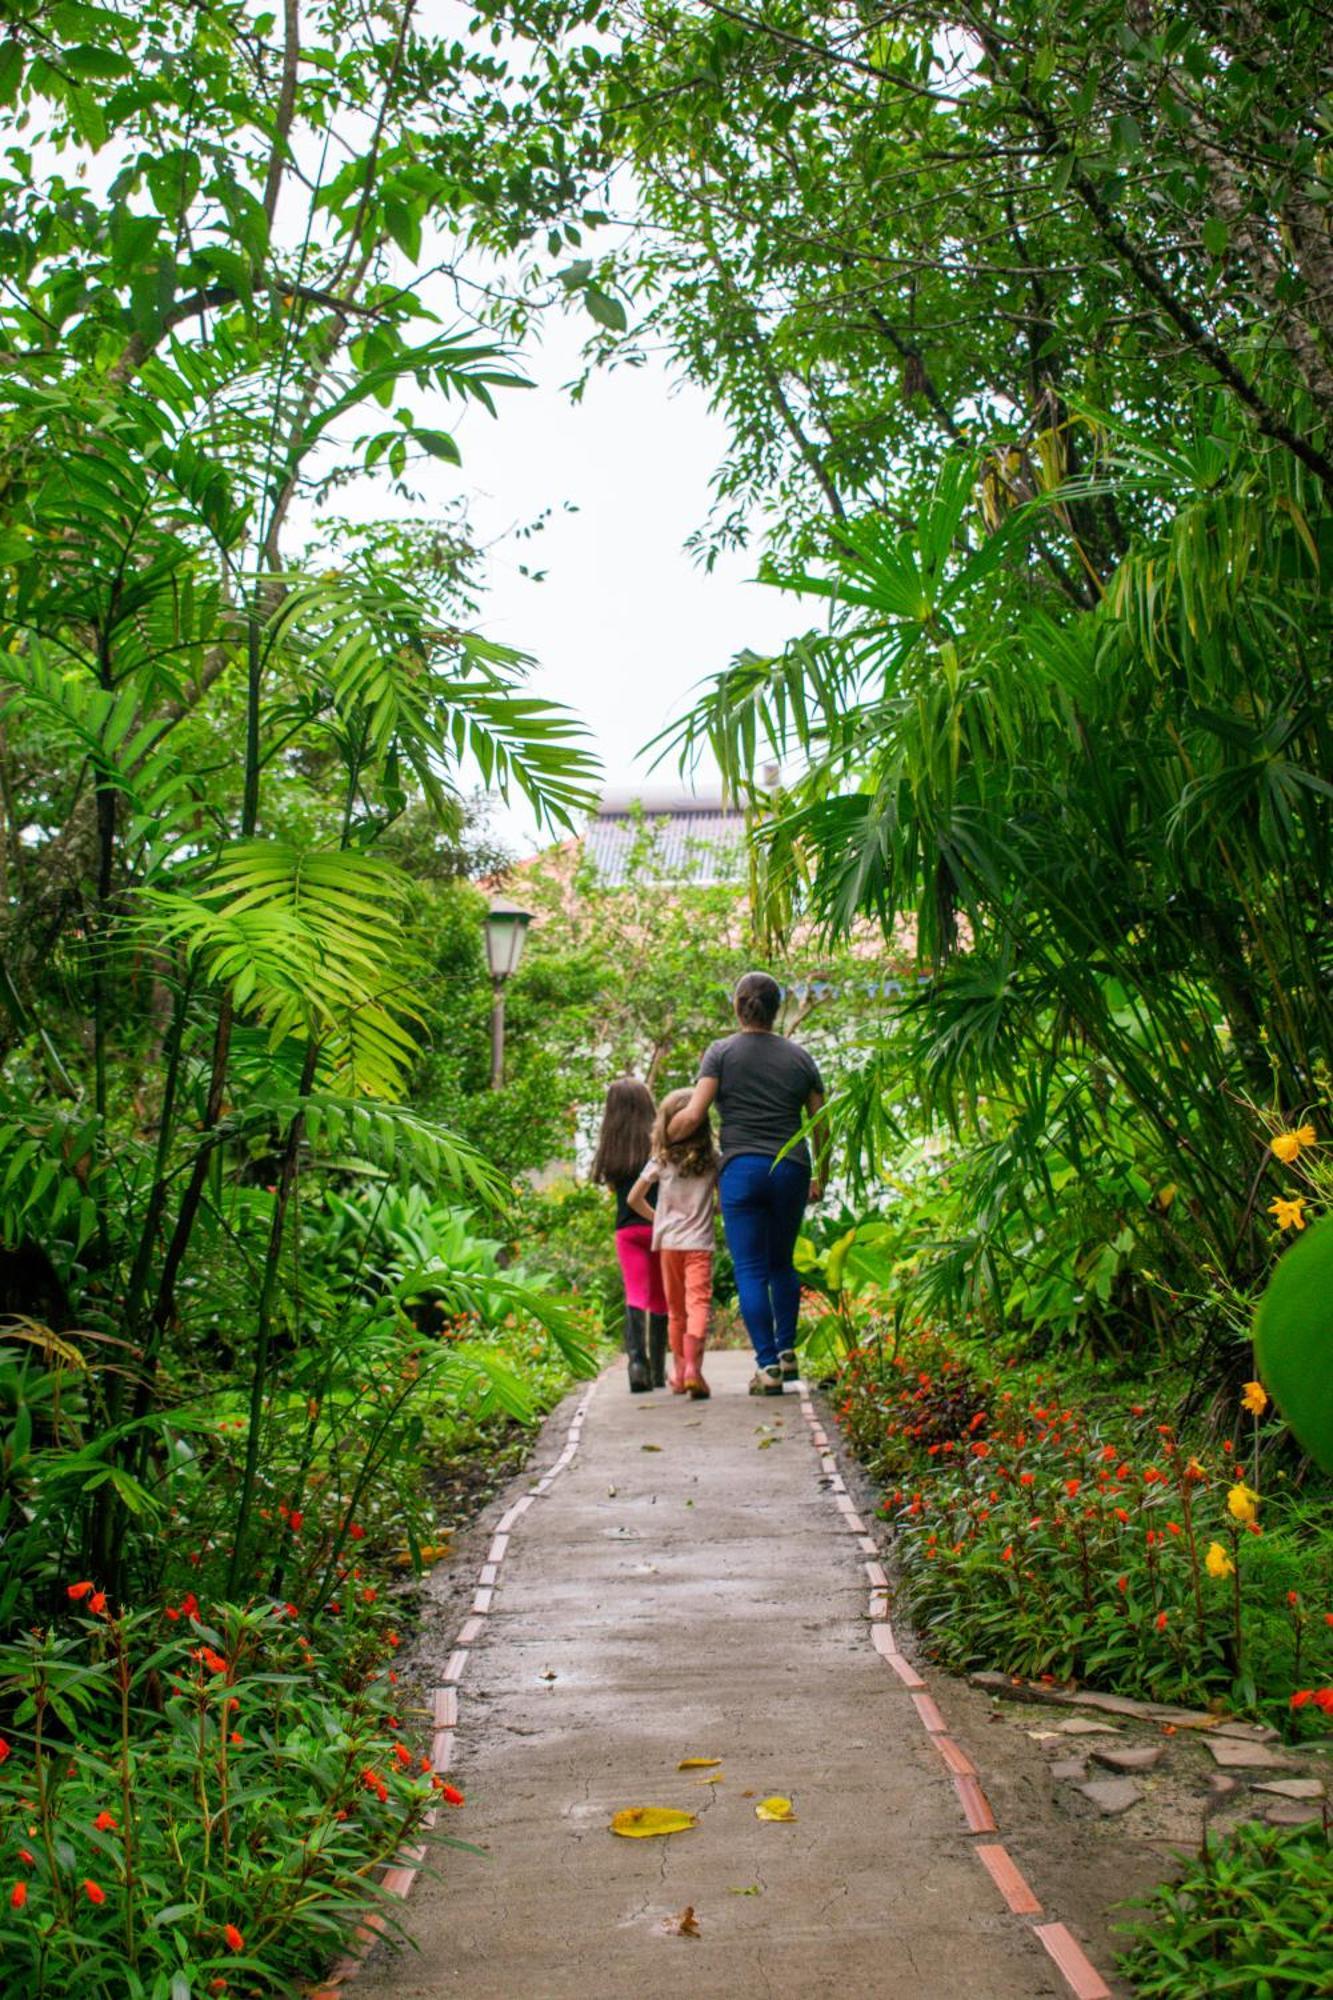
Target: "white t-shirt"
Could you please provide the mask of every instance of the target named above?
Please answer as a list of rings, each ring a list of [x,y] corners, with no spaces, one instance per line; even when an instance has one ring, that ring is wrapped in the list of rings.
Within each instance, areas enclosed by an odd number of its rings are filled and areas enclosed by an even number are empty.
[[[658,1198],[653,1227],[652,1249],[713,1250],[715,1246],[714,1220],[717,1198],[717,1175],[713,1170],[703,1175],[685,1176],[670,1164],[651,1158],[639,1177],[645,1182],[658,1184]]]

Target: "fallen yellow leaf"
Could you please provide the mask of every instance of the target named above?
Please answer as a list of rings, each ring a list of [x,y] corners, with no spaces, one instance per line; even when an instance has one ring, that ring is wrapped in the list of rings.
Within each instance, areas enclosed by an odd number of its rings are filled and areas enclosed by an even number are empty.
[[[724,1781],[724,1774],[720,1771],[711,1774],[695,1781],[696,1784],[709,1786],[718,1784]]]
[[[621,1810],[614,1815],[609,1828],[612,1833],[624,1837],[639,1838],[669,1835],[693,1828],[697,1823],[696,1815],[672,1808],[655,1807],[640,1807]]]
[[[677,1768],[681,1771],[697,1769],[712,1769],[717,1767],[721,1764],[722,1760],[716,1757],[687,1757],[678,1764]]]
[[[661,1452],[662,1448],[660,1445],[649,1443],[641,1444],[641,1450],[645,1452]]]
[[[755,1808],[756,1817],[761,1820],[777,1822],[794,1821],[796,1817],[791,1800],[780,1796],[774,1796],[762,1800]]]

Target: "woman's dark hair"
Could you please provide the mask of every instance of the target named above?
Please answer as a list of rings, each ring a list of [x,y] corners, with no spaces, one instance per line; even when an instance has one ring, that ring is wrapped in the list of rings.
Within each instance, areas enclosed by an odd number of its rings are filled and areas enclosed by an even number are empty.
[[[737,1016],[743,1026],[771,1029],[781,1004],[782,989],[772,976],[763,972],[753,971],[744,975],[737,984],[734,995],[734,1005]]]
[[[594,1182],[613,1183],[637,1177],[651,1155],[655,1105],[653,1097],[645,1084],[635,1078],[625,1077],[614,1082],[608,1090],[600,1134],[590,1176]]]

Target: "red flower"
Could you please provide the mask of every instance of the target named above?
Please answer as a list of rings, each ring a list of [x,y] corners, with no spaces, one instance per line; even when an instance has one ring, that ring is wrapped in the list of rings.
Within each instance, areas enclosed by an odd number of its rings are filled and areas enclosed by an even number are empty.
[[[1160,1632],[1167,1630],[1168,1620],[1168,1614],[1163,1610],[1158,1613],[1155,1621],[1156,1629]]]
[[[1292,1693],[1289,1704],[1292,1709],[1299,1709],[1311,1704],[1314,1699],[1313,1690],[1304,1689]]]
[[[74,1601],[81,1601],[92,1593],[95,1587],[91,1581],[81,1581],[67,1587],[67,1596]]]
[[[404,1768],[409,1767],[413,1761],[411,1752],[401,1743],[393,1745],[393,1753],[399,1764]]]
[[[1129,1515],[1126,1509],[1118,1506],[1113,1510],[1117,1519],[1123,1524],[1127,1524],[1129,1519]]]
[[[103,1809],[96,1817],[93,1822],[94,1828],[99,1831],[115,1830],[118,1823],[109,1811]]]
[[[1074,1497],[1079,1491],[1082,1483],[1080,1479],[1076,1478],[1070,1478],[1065,1481],[1065,1491],[1070,1498]]]
[[[94,1615],[101,1615],[106,1609],[106,1593],[98,1590],[88,1601],[88,1608]]]
[[[88,1900],[96,1906],[102,1906],[106,1901],[106,1892],[95,1881],[85,1878],[81,1886]]]
[[[13,1886],[10,1895],[10,1907],[16,1910],[24,1909],[28,1895],[28,1884],[24,1881],[16,1881]]]
[[[293,1533],[299,1533],[303,1524],[304,1514],[299,1511],[292,1511],[288,1517],[288,1525]]]
[[[442,1781],[439,1787],[440,1793],[446,1802],[452,1806],[461,1807],[465,1802],[463,1794],[449,1783]]]
[[[1294,1607],[1298,1605],[1300,1600],[1298,1591],[1294,1589],[1289,1589],[1286,1594],[1286,1600],[1289,1607]]]
[[[22,1847],[19,1851],[20,1861],[27,1866],[33,1866],[35,1863],[35,1858],[32,1852]]]
[[[1013,1560],[1013,1551],[1012,1544],[1008,1544],[1001,1553],[1001,1561],[1010,1562]]]
[[[224,1929],[224,1938],[230,1950],[238,1952],[244,1949],[244,1938],[241,1932],[234,1924],[229,1922]]]
[[[364,1538],[365,1530],[360,1524],[351,1524],[348,1528],[349,1537],[354,1541],[359,1541]]]
[[[1313,1696],[1314,1704],[1326,1715],[1333,1714],[1333,1687],[1326,1687],[1315,1691]]]
[[[9,1757],[12,1748],[6,1740],[0,1737],[0,1763],[2,1763]]]
[[[1121,1575],[1117,1580],[1117,1588],[1123,1594],[1127,1593],[1128,1587],[1128,1579],[1126,1575]]]

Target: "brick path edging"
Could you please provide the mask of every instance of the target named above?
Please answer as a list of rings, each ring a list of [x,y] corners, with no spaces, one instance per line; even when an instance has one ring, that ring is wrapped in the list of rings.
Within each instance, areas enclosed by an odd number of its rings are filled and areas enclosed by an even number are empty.
[[[846,1529],[857,1538],[869,1584],[869,1636],[876,1651],[911,1693],[912,1703],[929,1740],[948,1769],[971,1836],[993,1836],[1000,1830],[974,1764],[949,1733],[946,1720],[915,1667],[898,1650],[889,1615],[890,1584],[875,1543],[849,1495],[805,1381],[798,1383],[799,1404],[832,1497]],[[579,1400],[560,1455],[530,1491],[511,1504],[496,1525],[467,1618],[459,1632],[444,1671],[443,1684],[432,1691],[431,1772],[441,1774],[450,1769],[459,1714],[459,1685],[473,1644],[486,1626],[512,1529],[537,1500],[544,1497],[578,1452],[586,1415],[599,1383],[593,1382]],[[1049,1921],[1028,1923],[1031,1930],[1058,1969],[1075,2000],[1112,2000],[1111,1991],[1066,1925]],[[1044,1916],[1043,1906],[1001,1841],[976,1839],[972,1848],[1012,1914],[1027,1920]],[[388,1927],[387,1911],[368,1912],[355,1931],[350,1948],[322,1983],[308,1991],[308,2000],[342,2000],[343,1989]],[[428,1850],[424,1839],[404,1851],[401,1862],[384,1872],[379,1886],[386,1896],[403,1901],[410,1893]],[[436,1824],[439,1808],[431,1808],[421,1826],[424,1835]]]
[[[878,1549],[852,1501],[805,1381],[798,1385],[800,1406],[832,1498],[846,1529],[853,1534],[864,1557],[869,1589],[869,1637],[877,1653],[912,1693],[911,1699],[929,1741],[948,1769],[971,1836],[993,1836],[1000,1830],[974,1764],[949,1734],[946,1720],[914,1666],[899,1652],[889,1618],[889,1579],[878,1558]],[[1111,1991],[1066,1925],[1050,1921],[1030,1923],[1029,1927],[1056,1966],[1076,2000],[1112,2000]],[[995,1839],[973,1841],[973,1850],[1013,1915],[1026,1919],[1043,1917],[1043,1906],[1003,1844]]]

